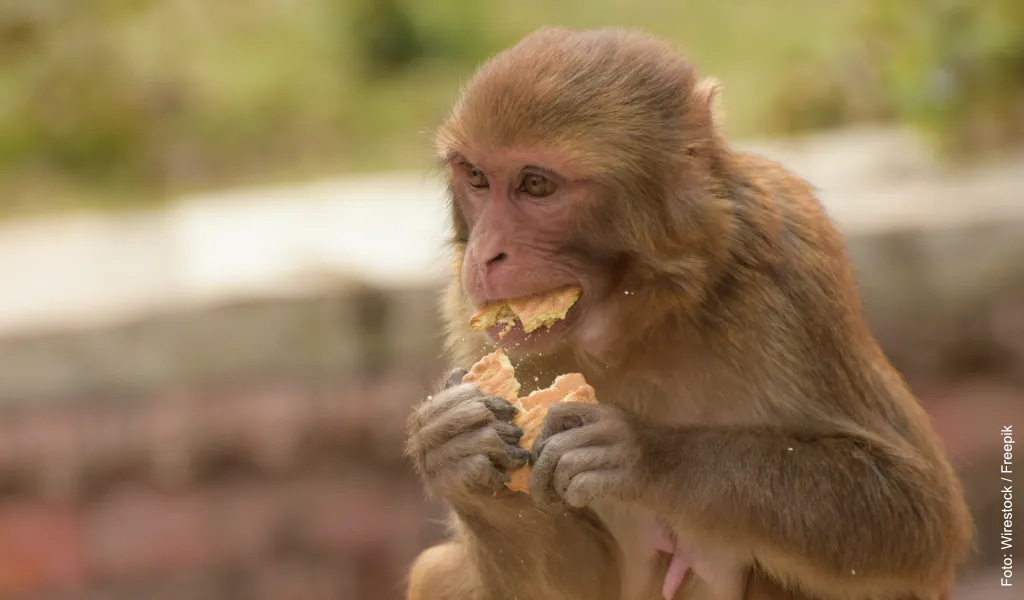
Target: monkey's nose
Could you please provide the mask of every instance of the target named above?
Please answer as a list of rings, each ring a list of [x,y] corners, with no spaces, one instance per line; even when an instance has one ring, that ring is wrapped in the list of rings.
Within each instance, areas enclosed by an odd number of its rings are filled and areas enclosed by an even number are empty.
[[[496,266],[506,261],[508,257],[505,252],[500,252],[494,256],[486,261],[486,266],[491,267]]]

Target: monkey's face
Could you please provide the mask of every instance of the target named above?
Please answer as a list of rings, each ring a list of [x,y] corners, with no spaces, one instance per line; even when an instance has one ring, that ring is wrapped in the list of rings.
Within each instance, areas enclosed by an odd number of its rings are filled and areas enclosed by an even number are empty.
[[[595,355],[642,335],[680,294],[698,297],[704,253],[728,237],[705,224],[712,152],[717,148],[709,102],[715,86],[700,84],[690,64],[671,47],[631,33],[597,34],[545,29],[485,63],[468,84],[436,135],[436,152],[450,179],[454,241],[461,252],[461,295],[474,309],[493,301],[523,297],[573,285],[583,292],[564,320],[527,338],[521,329],[493,341],[508,348],[560,345]]]
[[[582,290],[580,298],[565,318],[548,329],[542,328],[527,335],[518,325],[501,338],[497,335],[501,325],[488,332],[494,342],[509,348],[544,347],[569,341],[588,325],[588,317],[598,298],[604,294],[609,284],[607,272],[592,253],[584,250],[577,241],[578,213],[586,211],[592,195],[592,182],[582,179],[567,166],[536,150],[493,150],[480,157],[460,153],[453,156],[449,165],[455,208],[465,225],[465,251],[461,272],[463,288],[470,304],[476,309],[492,302],[545,293],[569,286],[576,286]]]

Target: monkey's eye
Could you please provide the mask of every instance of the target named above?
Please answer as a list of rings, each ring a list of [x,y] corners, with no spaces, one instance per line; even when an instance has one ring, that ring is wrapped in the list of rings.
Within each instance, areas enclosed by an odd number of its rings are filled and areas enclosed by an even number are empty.
[[[520,191],[537,198],[541,198],[549,196],[557,190],[557,184],[550,179],[542,175],[533,173],[526,173],[520,186]]]
[[[478,189],[487,188],[489,185],[485,174],[480,169],[469,163],[462,163],[462,166],[465,170],[468,178],[468,182],[470,186]]]

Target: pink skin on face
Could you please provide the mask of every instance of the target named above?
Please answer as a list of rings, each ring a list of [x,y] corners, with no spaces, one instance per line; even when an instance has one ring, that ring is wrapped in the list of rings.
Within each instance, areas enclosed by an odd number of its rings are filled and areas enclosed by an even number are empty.
[[[558,257],[558,250],[574,220],[573,209],[587,193],[588,185],[584,182],[570,180],[560,173],[557,165],[546,163],[535,153],[519,151],[493,152],[486,164],[472,162],[472,157],[456,154],[450,160],[451,177],[459,207],[470,229],[463,265],[463,285],[474,304],[481,305],[498,299],[528,296],[575,284],[574,269]]]

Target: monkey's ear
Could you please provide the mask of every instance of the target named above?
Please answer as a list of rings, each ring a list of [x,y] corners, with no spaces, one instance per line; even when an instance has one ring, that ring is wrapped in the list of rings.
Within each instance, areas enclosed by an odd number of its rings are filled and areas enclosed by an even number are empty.
[[[721,81],[712,77],[701,80],[694,88],[692,94],[692,100],[695,105],[706,108],[713,123],[718,123],[722,115],[721,102],[721,93],[722,85]]]
[[[689,124],[685,128],[691,132],[692,138],[685,146],[686,153],[691,156],[700,154],[709,147],[715,145],[716,135],[721,119],[721,112],[719,98],[722,85],[716,78],[705,78],[694,85],[687,100]]]

